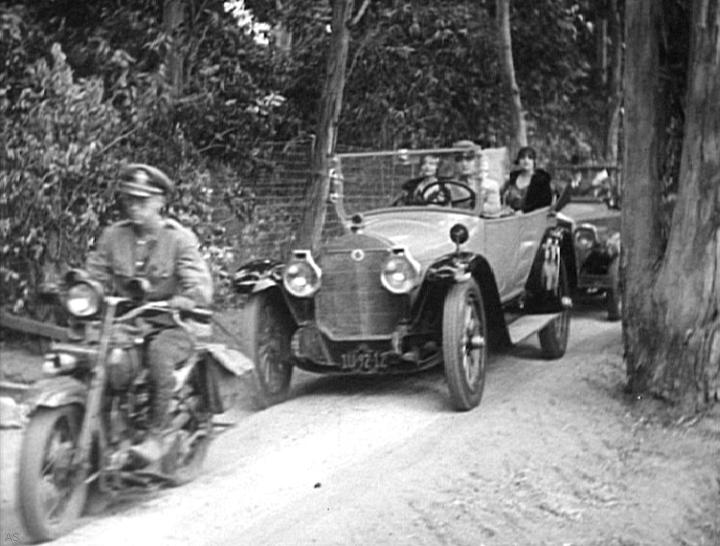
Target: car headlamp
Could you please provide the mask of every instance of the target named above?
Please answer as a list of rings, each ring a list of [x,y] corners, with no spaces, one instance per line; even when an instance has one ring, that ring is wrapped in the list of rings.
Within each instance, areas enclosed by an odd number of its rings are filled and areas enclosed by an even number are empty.
[[[594,229],[586,227],[581,227],[576,230],[575,236],[575,240],[576,246],[582,249],[586,250],[592,248],[596,244],[597,240],[597,235]]]
[[[403,249],[394,249],[384,262],[381,271],[381,283],[390,292],[396,294],[404,294],[409,292],[419,283],[421,268],[419,264],[408,252]]]
[[[296,297],[309,297],[316,293],[321,285],[321,279],[322,273],[320,269],[313,259],[309,251],[303,250],[294,252],[283,273],[283,284],[286,290],[292,295]]]
[[[65,305],[68,312],[75,317],[89,317],[97,313],[99,309],[102,295],[91,283],[81,282],[70,287],[65,298]]]

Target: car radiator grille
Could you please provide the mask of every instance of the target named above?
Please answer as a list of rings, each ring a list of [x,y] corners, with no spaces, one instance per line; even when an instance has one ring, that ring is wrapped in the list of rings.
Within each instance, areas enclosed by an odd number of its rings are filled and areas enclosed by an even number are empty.
[[[351,250],[334,250],[326,252],[320,259],[319,265],[323,272],[321,288],[316,296],[316,319],[319,327],[333,339],[365,339],[390,336],[399,322],[407,314],[408,296],[391,294],[380,283],[380,271],[384,260],[387,256],[387,249],[377,250],[363,250],[364,256],[359,260],[351,258]]]

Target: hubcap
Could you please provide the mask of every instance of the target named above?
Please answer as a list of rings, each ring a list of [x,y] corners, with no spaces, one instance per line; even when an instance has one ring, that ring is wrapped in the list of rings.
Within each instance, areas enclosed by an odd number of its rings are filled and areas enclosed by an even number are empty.
[[[481,334],[481,325],[479,317],[476,311],[476,307],[477,303],[472,296],[468,296],[467,305],[465,309],[463,324],[464,324],[463,335],[460,341],[460,348],[462,352],[463,369],[465,370],[466,380],[469,385],[474,385],[478,379],[481,372],[484,366],[484,349],[486,342],[485,338]]]

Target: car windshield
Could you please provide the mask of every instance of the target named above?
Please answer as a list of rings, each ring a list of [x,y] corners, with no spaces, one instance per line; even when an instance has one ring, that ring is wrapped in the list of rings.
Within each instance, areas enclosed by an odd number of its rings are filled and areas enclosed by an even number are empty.
[[[607,199],[607,195],[617,191],[617,183],[613,174],[610,170],[603,166],[590,165],[582,168],[575,168],[568,173],[568,177],[574,180],[575,183],[571,185],[571,194],[572,200],[576,202],[585,201],[599,201]]]
[[[473,186],[467,182],[477,179],[482,170],[488,178],[496,180],[500,185],[505,181],[509,166],[507,151],[504,147],[472,151],[460,148],[446,148],[444,149],[404,150],[377,152],[339,153],[333,175],[342,178],[345,210],[349,216],[377,208],[417,206],[440,206],[453,209],[470,210],[474,207]]]

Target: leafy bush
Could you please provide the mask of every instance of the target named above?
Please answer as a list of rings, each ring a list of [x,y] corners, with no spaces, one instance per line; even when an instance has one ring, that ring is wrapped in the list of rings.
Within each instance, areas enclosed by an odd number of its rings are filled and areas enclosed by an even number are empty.
[[[104,86],[98,78],[91,78],[75,81],[60,46],[56,44],[51,49],[52,64],[42,59],[29,66],[21,89],[4,89],[5,98],[0,103],[0,114],[4,118],[3,135],[5,142],[2,159],[5,168],[0,173],[0,244],[2,299],[18,310],[31,298],[32,289],[47,276],[48,270],[63,263],[75,265],[82,261],[89,241],[101,223],[114,214],[109,200],[110,184],[117,168],[117,161],[111,150],[113,142],[120,134],[122,123],[116,110],[104,100]],[[12,92],[17,94],[17,99],[11,102],[6,96]]]

